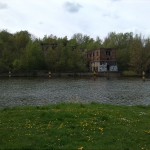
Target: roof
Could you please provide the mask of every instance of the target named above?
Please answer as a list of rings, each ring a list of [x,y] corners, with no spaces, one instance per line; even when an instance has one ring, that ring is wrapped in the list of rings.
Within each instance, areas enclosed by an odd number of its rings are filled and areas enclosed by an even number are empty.
[[[116,48],[106,48],[102,47],[99,49],[91,50],[86,53],[88,53],[95,52],[93,51],[97,51],[100,50],[98,51],[103,50],[111,50]]]

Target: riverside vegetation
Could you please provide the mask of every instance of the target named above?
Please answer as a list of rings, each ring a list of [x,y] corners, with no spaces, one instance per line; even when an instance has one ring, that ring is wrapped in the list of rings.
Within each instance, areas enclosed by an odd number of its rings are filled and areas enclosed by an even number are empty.
[[[116,48],[117,62],[119,71],[131,71],[135,74],[141,75],[142,71],[145,71],[147,74],[150,70],[150,38],[143,38],[143,36],[137,34],[135,35],[132,33],[117,33],[113,32],[109,33],[107,37],[102,40],[98,36],[95,40],[89,36],[79,33],[75,34],[69,39],[66,37],[61,38],[53,35],[48,36],[46,35],[43,39],[39,39],[34,36],[27,31],[22,31],[12,34],[5,30],[0,30],[0,73],[6,72],[7,74],[9,71],[14,72],[26,72],[38,70],[43,70],[60,73],[63,72],[87,72],[89,68],[88,63],[86,56],[87,52],[93,50],[101,48],[99,47],[110,48]]]
[[[0,149],[52,149],[50,150],[59,149],[65,149],[85,150],[92,149],[97,150],[101,149],[102,150],[150,150],[150,106],[119,106],[105,105],[92,103],[90,104],[61,104],[46,106],[11,108],[5,108],[0,110]]]

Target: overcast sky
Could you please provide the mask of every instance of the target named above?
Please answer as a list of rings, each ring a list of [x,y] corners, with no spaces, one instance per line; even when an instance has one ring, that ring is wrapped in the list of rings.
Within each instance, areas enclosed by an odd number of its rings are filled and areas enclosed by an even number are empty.
[[[37,37],[43,38],[45,34],[48,35],[52,34],[61,37],[68,36],[69,39],[73,34],[77,33],[81,33],[87,35],[94,38],[98,36],[102,38],[106,37],[109,32],[123,33],[127,32],[131,32],[141,34],[145,36],[150,36],[150,0],[0,0],[0,30],[6,29],[9,32],[14,33],[22,30],[26,30]]]

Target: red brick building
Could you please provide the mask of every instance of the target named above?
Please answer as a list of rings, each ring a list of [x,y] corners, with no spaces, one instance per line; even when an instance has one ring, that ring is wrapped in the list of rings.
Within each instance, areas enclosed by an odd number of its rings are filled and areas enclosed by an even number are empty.
[[[101,49],[91,51],[87,53],[87,58],[89,63],[89,67],[90,71],[104,72],[107,71],[117,72],[118,70],[116,58],[116,50],[112,48],[99,48]]]

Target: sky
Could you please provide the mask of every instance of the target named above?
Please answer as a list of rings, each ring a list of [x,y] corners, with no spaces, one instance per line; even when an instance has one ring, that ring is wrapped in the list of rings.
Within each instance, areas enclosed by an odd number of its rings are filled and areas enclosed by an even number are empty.
[[[135,34],[141,34],[144,36],[150,36],[150,0],[0,0],[0,30],[6,30],[11,33],[15,33],[17,32],[26,30],[30,33],[34,35],[35,37],[42,38],[46,35],[50,35],[52,34],[58,37],[66,37],[71,38],[74,34],[78,33],[82,33],[83,35],[87,35],[93,38],[99,37],[104,38],[111,32],[121,33],[132,32]]]

